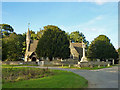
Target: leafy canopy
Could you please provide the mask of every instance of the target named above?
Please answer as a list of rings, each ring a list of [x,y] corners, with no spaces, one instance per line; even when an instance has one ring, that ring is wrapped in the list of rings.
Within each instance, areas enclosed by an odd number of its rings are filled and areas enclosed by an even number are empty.
[[[0,28],[6,30],[11,31],[9,32],[13,32],[15,30],[12,28],[13,27],[7,24],[0,24]]]
[[[39,40],[36,51],[37,55],[39,58],[42,57],[48,57],[51,61],[53,57],[64,58],[62,59],[67,58],[68,58],[70,54],[69,44],[69,40],[68,40],[67,36],[64,31],[63,31],[59,28],[57,26],[50,25],[46,26],[44,28],[44,33],[40,39]]]
[[[2,60],[6,60],[13,61],[21,59],[23,55],[23,51],[22,53],[23,49],[23,46],[24,48],[23,43],[25,40],[25,39],[21,34],[11,33],[9,37],[7,37],[3,38],[2,43],[3,43],[2,48]]]
[[[12,28],[13,27],[7,24],[0,24],[0,32],[1,32],[3,37],[9,36],[12,31],[13,33],[14,29]]]
[[[115,49],[113,45],[112,44],[111,42],[110,44],[110,40],[107,36],[103,35],[99,35],[98,37],[93,40],[88,48],[87,55],[87,57],[91,59],[91,60],[94,59],[101,59],[101,60],[113,58],[115,59],[118,58],[118,54]]]
[[[81,43],[82,43],[82,40],[86,45],[87,48],[89,44],[89,43],[86,39],[83,33],[78,32],[80,31],[74,31],[76,32],[71,32],[71,35],[70,33],[69,37],[72,42]]]

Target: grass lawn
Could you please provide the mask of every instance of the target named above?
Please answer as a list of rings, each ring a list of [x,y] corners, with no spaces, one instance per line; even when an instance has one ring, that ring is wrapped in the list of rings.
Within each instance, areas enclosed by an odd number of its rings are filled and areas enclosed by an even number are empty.
[[[2,86],[4,88],[86,88],[88,85],[88,81],[82,77],[78,75],[71,72],[58,70],[51,70],[47,69],[50,71],[46,71],[47,73],[48,74],[43,77],[31,78],[30,78],[27,80],[20,80],[12,82],[10,81],[3,83]],[[15,73],[21,70],[22,69],[24,68],[22,67],[14,67],[13,72]],[[42,75],[46,74],[43,72],[44,70],[38,68],[38,69],[36,68],[31,68],[33,73],[33,69],[35,70],[36,69],[38,73],[40,71],[38,70],[43,70],[41,71],[45,74]],[[31,69],[27,67],[26,66],[25,72],[28,68],[29,70]],[[4,74],[6,73],[4,71],[3,72],[2,74]],[[3,70],[4,70],[5,66],[1,68],[3,68]],[[9,72],[5,74],[9,74],[11,72]],[[50,74],[49,73],[49,72],[53,74],[52,75]],[[8,68],[9,67],[11,66],[6,67]],[[39,77],[39,74],[38,75]]]

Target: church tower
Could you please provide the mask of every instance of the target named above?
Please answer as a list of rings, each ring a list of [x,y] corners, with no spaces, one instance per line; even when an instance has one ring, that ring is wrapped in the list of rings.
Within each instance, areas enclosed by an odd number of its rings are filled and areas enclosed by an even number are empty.
[[[30,47],[31,37],[29,28],[28,27],[28,31],[26,35],[26,47],[25,58],[25,62],[29,61],[27,60],[28,58],[28,53],[30,49]]]

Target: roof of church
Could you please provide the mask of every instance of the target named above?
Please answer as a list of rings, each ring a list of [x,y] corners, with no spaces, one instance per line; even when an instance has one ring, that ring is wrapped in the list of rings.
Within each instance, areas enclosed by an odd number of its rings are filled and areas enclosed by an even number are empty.
[[[27,52],[27,55],[30,57],[31,56],[33,52]]]
[[[28,52],[34,52],[36,50],[37,46],[39,40],[31,40],[30,47],[30,51]]]
[[[82,43],[70,43],[75,47],[81,47],[82,49]]]
[[[74,47],[77,52],[77,53],[82,54],[82,43],[71,43],[73,47]],[[73,53],[75,53],[74,51]]]

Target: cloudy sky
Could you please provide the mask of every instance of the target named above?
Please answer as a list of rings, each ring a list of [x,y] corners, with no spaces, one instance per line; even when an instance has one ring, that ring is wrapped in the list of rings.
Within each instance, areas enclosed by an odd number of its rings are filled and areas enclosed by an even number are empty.
[[[96,0],[96,2],[3,2],[2,5],[2,23],[5,23],[10,24],[14,28],[16,33],[21,33],[21,34],[27,31],[28,25],[29,22],[30,24],[30,29],[37,32],[41,27],[41,30],[44,26],[49,25],[56,25],[63,30],[70,33],[70,32],[77,31],[83,32],[83,33],[88,41],[91,42],[95,38],[101,34],[103,34],[107,36],[111,39],[111,43],[116,47],[114,48],[118,48],[118,3],[116,2],[100,2],[100,0]],[[78,0],[80,1],[82,0]]]

